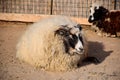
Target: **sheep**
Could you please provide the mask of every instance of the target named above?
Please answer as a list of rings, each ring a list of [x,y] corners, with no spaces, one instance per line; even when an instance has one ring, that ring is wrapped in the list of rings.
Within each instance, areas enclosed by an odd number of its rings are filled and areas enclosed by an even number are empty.
[[[87,51],[88,47],[87,44],[88,44],[86,39],[83,33],[82,28],[81,26],[67,17],[63,16],[52,16],[54,17],[47,18],[35,23],[30,26],[29,27],[23,35],[18,42],[16,49],[17,49],[16,56],[19,60],[23,61],[32,65],[48,71],[68,71],[77,68],[77,65],[81,63],[81,61],[87,57],[88,55]]]
[[[105,36],[110,36],[115,35],[117,37],[118,36],[117,33],[120,32],[120,10],[110,10],[110,11],[102,6],[95,4],[93,4],[90,9],[90,15],[88,21],[89,22],[94,24],[92,25],[98,27],[95,29],[99,32],[101,32],[105,33]],[[98,35],[104,36],[104,34],[101,35],[101,34]]]

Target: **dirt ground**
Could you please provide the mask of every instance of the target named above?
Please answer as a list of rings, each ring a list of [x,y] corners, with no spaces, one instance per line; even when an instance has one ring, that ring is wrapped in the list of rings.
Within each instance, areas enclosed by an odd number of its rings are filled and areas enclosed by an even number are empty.
[[[120,80],[120,42],[120,38],[109,38],[97,36],[96,33],[88,29],[85,30],[85,31],[87,35],[89,46],[89,51],[88,51],[90,56],[94,56],[98,58],[98,59],[102,62],[96,65],[92,63],[83,63],[80,67],[75,70],[67,72],[50,72],[34,68],[34,67],[30,65],[23,62],[21,62],[17,59],[16,58],[16,45],[18,40],[23,33],[26,29],[28,24],[20,23],[15,23],[8,22],[6,23],[0,22],[0,80]]]

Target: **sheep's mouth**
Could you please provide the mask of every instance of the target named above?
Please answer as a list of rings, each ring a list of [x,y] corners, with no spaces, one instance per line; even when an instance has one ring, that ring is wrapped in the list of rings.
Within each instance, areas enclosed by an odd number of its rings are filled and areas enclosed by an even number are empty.
[[[80,50],[80,51],[77,50],[73,53],[79,54],[83,54],[84,52],[84,50]]]
[[[80,50],[74,49],[70,51],[70,54],[79,54],[80,55],[84,53],[84,50]]]

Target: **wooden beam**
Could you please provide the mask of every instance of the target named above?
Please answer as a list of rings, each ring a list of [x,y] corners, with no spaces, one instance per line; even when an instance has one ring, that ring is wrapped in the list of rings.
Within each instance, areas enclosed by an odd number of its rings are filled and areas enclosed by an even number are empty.
[[[22,14],[8,13],[0,13],[0,20],[11,21],[15,21],[28,22],[36,22],[40,20],[51,16],[51,15],[47,15],[35,14]],[[91,25],[87,20],[86,18],[79,18],[71,17],[72,20],[74,20],[79,23],[85,25]],[[53,16],[54,15],[52,15],[52,16]]]
[[[81,24],[86,25],[92,25],[92,24],[88,22],[87,18],[79,18],[71,17],[71,19]]]

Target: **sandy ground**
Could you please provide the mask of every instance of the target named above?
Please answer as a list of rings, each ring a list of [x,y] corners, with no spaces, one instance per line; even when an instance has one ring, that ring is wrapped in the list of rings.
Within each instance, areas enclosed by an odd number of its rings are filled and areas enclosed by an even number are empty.
[[[26,29],[27,28],[27,24],[21,23],[12,23],[8,22],[6,23],[0,22],[0,80],[120,80],[120,43],[120,39],[118,38],[112,38],[100,37],[95,34],[97,33],[95,33],[90,30],[85,30],[88,36],[89,46],[89,52],[90,56],[94,56],[98,58],[98,59],[102,62],[96,65],[92,63],[83,63],[80,67],[75,70],[68,72],[50,72],[34,68],[34,67],[30,65],[23,62],[21,62],[15,57],[16,53],[16,45],[18,40],[23,33]]]

